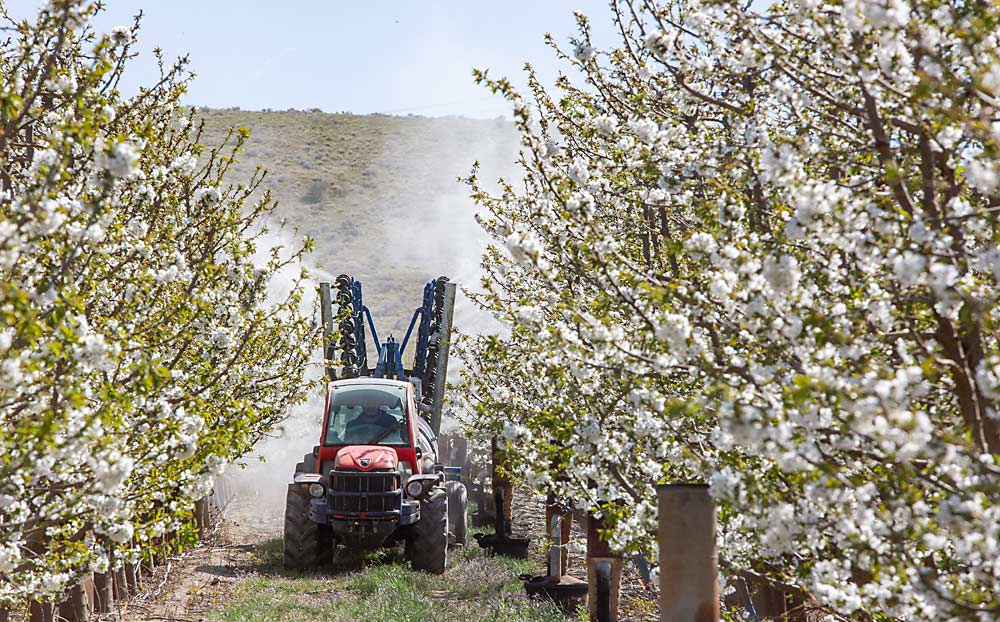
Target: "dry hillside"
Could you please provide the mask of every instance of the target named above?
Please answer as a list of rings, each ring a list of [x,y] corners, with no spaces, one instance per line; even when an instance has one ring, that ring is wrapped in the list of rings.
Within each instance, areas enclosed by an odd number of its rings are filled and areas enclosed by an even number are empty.
[[[419,305],[422,283],[442,273],[467,284],[476,278],[483,235],[472,218],[474,208],[466,186],[456,180],[467,175],[475,161],[481,161],[484,180],[510,176],[517,150],[517,137],[511,124],[496,120],[356,115],[298,111],[266,112],[230,110],[201,110],[206,126],[206,144],[221,142],[229,127],[246,126],[251,130],[250,140],[231,180],[246,180],[257,165],[269,171],[265,180],[277,201],[275,224],[285,217],[289,231],[294,227],[317,240],[312,264],[333,275],[346,272],[364,281],[366,296],[380,330],[401,337],[412,309]]]

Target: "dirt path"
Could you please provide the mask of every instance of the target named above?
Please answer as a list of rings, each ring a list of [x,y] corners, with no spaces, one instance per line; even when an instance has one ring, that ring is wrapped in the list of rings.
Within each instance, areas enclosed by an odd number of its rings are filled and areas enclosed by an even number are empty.
[[[542,499],[523,494],[515,496],[515,530],[532,535],[531,560],[517,560],[489,557],[474,544],[452,552],[448,571],[439,577],[411,571],[399,551],[391,550],[315,573],[286,572],[281,566],[281,533],[283,506],[256,500],[245,494],[232,499],[217,532],[206,544],[170,560],[147,581],[147,591],[130,603],[125,620],[134,621],[200,622],[205,621],[245,622],[268,621],[293,622],[312,620],[335,622],[364,619],[370,622],[472,622],[500,620],[515,622],[563,622],[577,618],[558,614],[549,604],[527,601],[517,576],[522,573],[539,574],[544,573],[542,527],[544,511]],[[622,622],[656,620],[653,595],[643,589],[633,565],[628,565],[623,580]],[[585,532],[575,523],[570,556],[571,575],[584,575]]]
[[[567,619],[548,603],[529,601],[523,594],[517,575],[538,571],[536,562],[490,557],[475,545],[451,551],[448,571],[439,577],[412,571],[397,548],[359,558],[345,560],[342,564],[313,573],[288,572],[281,565],[281,529],[283,508],[237,500],[230,505],[217,534],[204,545],[170,560],[147,581],[148,591],[130,603],[125,619],[131,622],[148,620],[178,622],[224,621],[242,622],[323,620],[327,622],[351,622],[362,619],[371,622],[484,622],[498,620],[514,622],[563,622]]]
[[[258,506],[251,500],[244,497],[235,499],[226,509],[225,516],[217,530],[206,543],[170,560],[168,564],[157,568],[153,576],[147,583],[150,588],[130,603],[127,619],[136,621],[169,620],[180,622],[195,622],[208,619],[223,606],[245,577],[264,571],[267,551],[280,545],[282,517],[280,508]]]

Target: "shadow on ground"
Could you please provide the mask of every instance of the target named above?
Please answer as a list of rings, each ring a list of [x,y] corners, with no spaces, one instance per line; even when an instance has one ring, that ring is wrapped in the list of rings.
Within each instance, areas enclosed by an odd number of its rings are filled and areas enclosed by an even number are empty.
[[[287,569],[283,566],[283,541],[281,537],[273,537],[253,544],[237,545],[226,547],[233,554],[229,557],[240,561],[226,564],[201,564],[194,569],[198,572],[220,577],[236,577],[244,575],[257,575],[267,577],[299,578],[314,576],[328,578],[350,575],[372,565],[405,563],[405,557],[400,546],[383,548],[373,552],[354,552],[341,548],[338,552],[336,560],[313,571],[302,571]]]

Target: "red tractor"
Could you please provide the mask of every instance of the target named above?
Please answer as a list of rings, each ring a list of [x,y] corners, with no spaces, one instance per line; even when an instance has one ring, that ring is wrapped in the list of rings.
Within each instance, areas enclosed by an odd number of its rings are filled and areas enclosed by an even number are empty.
[[[361,283],[343,274],[336,280],[336,301],[341,309],[335,317],[330,284],[321,283],[320,294],[329,374],[320,444],[298,464],[287,494],[284,533],[284,566],[297,569],[316,568],[332,561],[340,549],[369,550],[404,542],[406,555],[415,570],[444,573],[450,541],[466,544],[466,490],[454,468],[439,464],[437,444],[446,371],[455,286],[442,277],[426,285],[423,305],[415,311],[401,348],[392,337],[380,344],[369,310],[362,303]],[[418,320],[419,326],[413,369],[404,370],[401,356]],[[378,362],[370,370],[367,365],[364,324],[366,318],[379,352]]]

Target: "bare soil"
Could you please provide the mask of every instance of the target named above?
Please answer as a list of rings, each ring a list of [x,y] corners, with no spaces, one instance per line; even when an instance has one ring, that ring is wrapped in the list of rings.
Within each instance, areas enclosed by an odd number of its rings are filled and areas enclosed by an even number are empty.
[[[210,612],[222,607],[242,577],[266,570],[257,552],[259,548],[281,538],[282,508],[255,505],[254,500],[244,497],[234,499],[225,511],[225,516],[209,539],[198,547],[170,559],[167,564],[157,567],[152,577],[146,580],[147,590],[130,603],[127,618],[134,621],[159,621],[195,622],[207,619]]]

